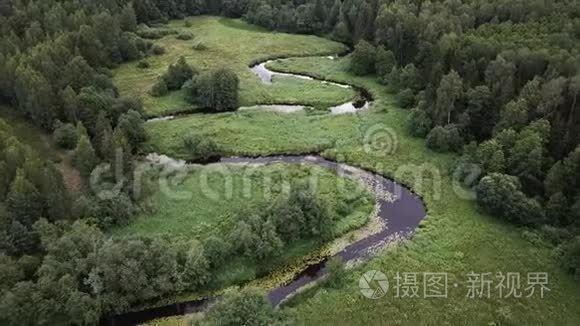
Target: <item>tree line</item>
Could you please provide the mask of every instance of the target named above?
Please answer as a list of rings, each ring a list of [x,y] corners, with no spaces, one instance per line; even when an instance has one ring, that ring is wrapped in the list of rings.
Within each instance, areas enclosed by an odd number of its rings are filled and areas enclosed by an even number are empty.
[[[2,227],[11,219],[16,223],[22,223],[30,231],[30,236],[26,238],[11,236],[1,242],[0,267],[3,281],[0,285],[0,321],[4,325],[74,324],[93,325],[98,323],[101,317],[126,312],[137,305],[141,305],[185,291],[200,291],[206,289],[219,269],[228,261],[241,256],[253,261],[262,263],[281,254],[284,246],[301,239],[323,241],[331,237],[335,218],[326,201],[319,200],[318,195],[302,188],[300,182],[291,186],[290,194],[280,193],[273,206],[257,215],[241,215],[229,234],[211,236],[202,240],[173,241],[163,238],[138,237],[114,239],[105,234],[102,227],[90,218],[71,220],[69,215],[31,220],[26,220],[21,206],[17,206],[17,211],[12,210],[16,189],[14,185],[6,199],[8,219],[2,218]],[[16,247],[30,243],[35,246],[31,251],[15,252],[5,245]],[[18,175],[13,185],[23,184]],[[55,203],[46,208],[54,210]],[[112,218],[120,218],[116,211]],[[30,304],[38,308],[30,311]],[[53,200],[57,194],[50,193]],[[38,192],[41,199],[44,192]]]
[[[452,173],[460,180],[469,180],[477,194],[479,204],[485,210],[520,226],[536,228],[542,239],[562,253],[564,265],[573,273],[580,275],[580,214],[580,185],[577,181],[580,174],[580,115],[578,111],[578,96],[580,92],[580,11],[567,2],[535,3],[512,1],[493,1],[486,5],[469,1],[458,2],[456,6],[438,2],[420,3],[409,1],[385,1],[381,5],[373,25],[374,33],[356,43],[350,66],[351,73],[362,75],[374,75],[396,93],[401,106],[412,109],[408,129],[412,135],[425,138],[428,147],[439,152],[458,152],[460,156]],[[479,175],[475,182],[466,176]]]

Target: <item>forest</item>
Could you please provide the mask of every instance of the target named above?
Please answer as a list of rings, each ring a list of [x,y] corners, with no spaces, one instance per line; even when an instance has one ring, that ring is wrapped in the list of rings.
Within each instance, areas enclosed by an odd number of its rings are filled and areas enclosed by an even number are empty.
[[[198,35],[162,32],[170,21],[208,15],[238,19],[276,33],[314,35],[342,43],[352,50],[344,73],[376,83],[405,115],[404,128],[414,141],[422,141],[432,154],[453,157],[445,172],[450,178],[477,193],[477,209],[512,227],[522,229],[537,242],[548,243],[550,255],[557,256],[558,268],[580,283],[580,2],[576,0],[531,1],[519,0],[155,0],[5,0],[0,2],[0,107],[49,136],[57,149],[71,153],[70,166],[87,184],[97,166],[120,166],[121,172],[106,174],[106,182],[123,184],[120,195],[105,199],[88,189],[77,191],[68,186],[66,175],[47,154],[21,140],[14,128],[0,118],[0,325],[95,325],[107,318],[180,293],[206,289],[214,272],[239,255],[260,264],[284,251],[285,246],[303,240],[327,241],[339,235],[334,224],[342,218],[333,202],[308,191],[297,181],[287,199],[231,227],[238,231],[198,240],[178,241],[152,236],[110,237],[108,232],[131,224],[141,214],[144,198],[131,187],[136,166],[162,133],[156,126],[147,127],[149,99],[127,94],[118,87],[118,69],[135,62],[140,72],[148,69],[152,58],[162,56],[169,50],[156,43],[165,36],[189,41]],[[210,114],[227,114],[241,106],[244,78],[232,68],[204,70],[182,57],[163,67],[164,73],[142,92],[157,100],[182,91],[186,103]],[[260,291],[249,290],[227,296],[194,325],[267,325],[305,320],[284,311],[273,310]],[[225,149],[217,134],[180,138],[177,151],[191,162],[203,162],[239,152]],[[250,154],[286,154],[293,151],[254,153],[250,147]],[[199,43],[194,51],[205,51]],[[337,276],[345,272],[338,265]]]

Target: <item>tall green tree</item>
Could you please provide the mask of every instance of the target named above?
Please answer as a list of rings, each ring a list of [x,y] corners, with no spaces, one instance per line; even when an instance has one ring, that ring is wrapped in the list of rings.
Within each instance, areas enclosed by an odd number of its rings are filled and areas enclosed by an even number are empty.
[[[456,104],[462,95],[463,93],[463,81],[456,71],[452,70],[451,72],[443,77],[437,91],[437,101],[435,105],[435,121],[440,125],[446,125],[451,123],[451,118],[453,113],[456,109]]]
[[[514,96],[515,90],[514,82],[516,67],[513,63],[507,60],[503,56],[498,56],[495,61],[490,62],[485,72],[485,80],[493,95],[494,100],[496,106],[500,107],[506,104]]]
[[[65,219],[69,218],[70,210],[70,198],[66,188],[61,174],[52,164],[48,164],[44,170],[41,190],[42,196],[46,203],[46,217],[53,221]]]
[[[373,73],[375,69],[376,50],[375,47],[368,42],[363,40],[357,44],[353,53],[351,57],[350,67],[350,71],[357,75],[365,75]]]
[[[95,167],[98,163],[98,159],[96,155],[95,151],[88,137],[88,136],[81,134],[76,148],[74,154],[74,163],[77,168],[80,172],[83,177],[89,177]]]
[[[215,72],[213,76],[213,87],[215,91],[214,96],[214,101],[213,106],[217,112],[237,109],[239,105],[239,80],[237,76],[233,71],[226,69],[220,69]]]
[[[14,221],[16,221],[27,227],[29,227],[41,217],[43,212],[43,202],[38,190],[25,176],[24,170],[19,169],[14,180],[11,185],[5,202],[7,211]]]
[[[123,8],[121,12],[120,23],[121,29],[124,31],[134,32],[137,28],[137,17],[135,11],[133,7],[133,4],[128,4]]]

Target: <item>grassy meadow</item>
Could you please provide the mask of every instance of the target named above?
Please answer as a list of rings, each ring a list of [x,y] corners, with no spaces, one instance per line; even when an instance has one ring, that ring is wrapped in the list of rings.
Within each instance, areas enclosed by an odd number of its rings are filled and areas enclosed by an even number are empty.
[[[159,76],[165,72],[170,64],[175,63],[182,56],[196,69],[203,71],[226,67],[232,69],[240,79],[240,101],[242,106],[279,103],[292,104],[302,104],[318,107],[328,107],[349,101],[355,94],[353,90],[306,80],[275,76],[273,85],[264,85],[257,76],[250,71],[249,66],[259,61],[277,57],[329,55],[344,51],[344,45],[315,36],[299,35],[269,32],[239,20],[214,17],[194,17],[188,19],[191,26],[186,28],[183,20],[172,21],[161,29],[169,29],[176,32],[191,32],[195,37],[191,40],[178,40],[173,33],[153,42],[165,48],[165,54],[144,59],[151,65],[146,69],[139,69],[136,62],[124,64],[114,71],[114,80],[122,94],[138,96],[143,99],[146,115],[157,116],[191,110],[192,107],[180,90],[162,97],[156,98],[149,95],[149,91]],[[193,48],[202,43],[207,49],[197,50]]]
[[[449,170],[457,156],[436,153],[427,149],[423,140],[411,137],[406,130],[408,111],[399,109],[385,86],[380,85],[371,78],[350,76],[345,70],[349,59],[331,60],[320,58],[301,58],[281,61],[271,64],[271,68],[302,73],[316,71],[319,76],[339,81],[346,81],[368,88],[376,99],[373,109],[354,115],[334,116],[328,115],[314,116],[306,113],[284,114],[261,112],[196,115],[171,121],[148,124],[152,145],[164,153],[174,154],[179,136],[188,133],[204,133],[212,136],[223,151],[229,154],[254,154],[295,153],[321,150],[324,156],[376,171],[409,185],[424,198],[428,208],[428,216],[413,238],[378,254],[369,261],[350,270],[344,287],[337,289],[319,287],[305,291],[292,300],[285,310],[296,318],[297,324],[338,324],[361,325],[376,324],[415,325],[464,324],[487,325],[532,324],[574,325],[580,323],[580,284],[564,271],[550,246],[531,239],[526,231],[507,224],[481,212],[474,201],[460,198],[455,190]],[[394,287],[380,300],[371,300],[361,295],[358,286],[359,279],[367,270],[379,270],[386,274],[393,287],[396,272],[430,272],[447,273],[450,286],[448,297],[436,299],[396,298]],[[467,274],[472,271],[479,273],[521,273],[523,285],[528,272],[549,272],[549,292],[543,297],[500,299],[492,287],[491,296],[472,299],[467,298]]]

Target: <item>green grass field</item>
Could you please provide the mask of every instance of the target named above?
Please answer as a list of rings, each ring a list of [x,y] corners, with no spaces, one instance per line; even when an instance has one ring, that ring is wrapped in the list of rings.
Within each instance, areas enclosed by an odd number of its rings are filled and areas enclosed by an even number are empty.
[[[523,235],[523,231],[482,213],[474,201],[461,199],[454,190],[449,170],[456,156],[434,153],[426,148],[424,141],[410,136],[407,131],[408,111],[399,109],[385,87],[368,78],[351,76],[344,71],[349,59],[333,60],[302,58],[271,64],[273,68],[302,73],[316,71],[321,77],[349,82],[368,88],[377,101],[371,110],[350,116],[311,116],[305,113],[286,115],[265,112],[235,113],[209,116],[197,115],[173,121],[148,124],[153,145],[163,152],[170,154],[174,152],[177,137],[186,133],[210,133],[222,149],[229,154],[268,154],[284,152],[295,153],[324,149],[322,155],[382,173],[399,181],[408,184],[425,199],[429,212],[425,221],[412,239],[379,254],[366,263],[351,270],[345,286],[338,289],[316,288],[299,295],[286,310],[296,317],[298,324],[347,324],[358,325],[379,324],[414,325],[465,324],[486,325],[492,323],[499,325],[521,324],[536,325],[574,325],[580,323],[580,283],[561,269],[552,248],[530,242]],[[394,287],[383,299],[371,300],[359,294],[358,279],[368,270],[378,270],[386,273],[393,287],[395,272],[432,272],[447,273],[450,286],[448,298],[432,299],[395,299]],[[500,299],[492,288],[492,298],[467,299],[467,272],[520,273],[524,284],[527,272],[548,272],[550,291],[543,297]],[[388,137],[375,141],[374,135],[381,136],[381,132]],[[417,177],[422,171],[426,172],[424,180]]]
[[[270,58],[293,56],[307,56],[335,54],[345,50],[345,46],[316,36],[296,35],[281,33],[272,33],[238,20],[213,17],[195,17],[189,19],[192,27],[185,27],[183,20],[172,21],[164,28],[179,31],[189,31],[195,35],[193,40],[185,41],[176,39],[176,35],[168,35],[154,43],[166,48],[166,53],[160,56],[153,56],[146,59],[150,64],[149,69],[139,69],[136,62],[124,64],[114,71],[114,79],[122,94],[138,96],[143,99],[146,114],[150,116],[164,115],[191,109],[191,106],[180,91],[174,92],[160,98],[151,97],[148,93],[157,78],[165,72],[170,64],[175,63],[182,55],[194,67],[202,71],[226,67],[236,72],[240,79],[240,100],[242,106],[279,103],[294,104],[304,104],[317,107],[328,107],[349,101],[356,94],[351,90],[312,81],[281,77],[275,77],[273,85],[266,86],[247,68],[253,63]],[[194,45],[202,43],[206,46],[207,50],[193,50]]]
[[[161,182],[147,206],[151,208],[126,227],[113,230],[112,235],[116,237],[139,236],[167,237],[175,241],[197,239],[203,241],[212,235],[227,239],[227,235],[231,234],[239,221],[264,211],[273,203],[284,187],[297,182],[308,184],[314,182],[316,193],[328,204],[335,221],[333,232],[336,237],[361,227],[367,223],[374,206],[374,199],[367,189],[351,179],[340,178],[328,170],[313,166],[300,166],[284,164],[277,164],[263,167],[214,165],[210,166],[192,166],[187,168],[181,182],[173,183],[182,177],[181,173],[167,179],[160,179],[168,182]],[[276,266],[298,259],[313,251],[319,244],[313,240],[302,240],[284,248],[281,254],[260,265],[243,259],[235,259],[226,264],[219,272],[211,287],[218,288],[255,279],[259,271],[269,270]]]

